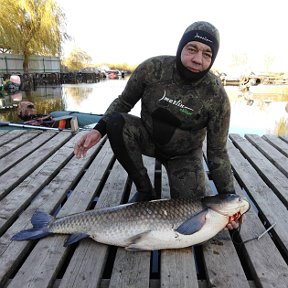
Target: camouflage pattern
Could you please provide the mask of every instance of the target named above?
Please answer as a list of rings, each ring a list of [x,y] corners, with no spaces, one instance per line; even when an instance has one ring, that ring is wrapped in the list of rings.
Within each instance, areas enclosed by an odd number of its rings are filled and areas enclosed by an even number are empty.
[[[209,72],[200,80],[190,83],[181,78],[175,64],[175,56],[159,56],[147,60],[138,66],[130,78],[122,94],[113,101],[103,117],[103,121],[107,122],[111,113],[116,111],[123,113],[126,123],[124,127],[127,131],[122,135],[132,162],[140,173],[145,174],[145,170],[138,156],[143,153],[152,156],[159,156],[168,172],[172,197],[192,196],[191,193],[204,194],[204,175],[201,150],[204,139],[207,134],[207,145],[208,163],[212,179],[215,183],[219,193],[234,193],[233,181],[231,167],[226,148],[230,117],[230,105],[228,97],[218,77]],[[128,120],[132,116],[126,115],[140,99],[141,101],[141,118],[138,122],[137,126]]]
[[[204,31],[214,36],[217,40],[220,45],[220,37],[218,29],[211,24],[207,22],[203,21],[197,21],[199,22],[195,22],[189,26],[187,28],[184,33],[185,34],[190,31],[192,31],[199,30]]]

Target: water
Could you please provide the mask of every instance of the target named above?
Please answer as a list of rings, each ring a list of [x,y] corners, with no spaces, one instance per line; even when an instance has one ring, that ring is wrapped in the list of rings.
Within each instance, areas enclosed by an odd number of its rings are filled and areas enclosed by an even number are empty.
[[[261,136],[264,134],[271,134],[279,136],[288,135],[288,86],[277,86],[259,85],[251,87],[250,94],[242,95],[237,87],[225,87],[230,99],[231,107],[230,133],[237,133],[243,136],[245,134],[256,134]]]
[[[99,114],[103,114],[110,104],[123,90],[127,81],[125,78],[120,80],[104,80],[97,83],[89,84],[66,84],[54,87],[40,87],[33,91],[25,92],[23,91],[11,96],[0,97],[0,121],[19,121],[17,114],[17,103],[22,100],[27,100],[33,102],[36,106],[38,113],[46,114],[52,111],[57,111],[61,110],[86,112]],[[237,86],[226,86],[225,88],[230,98],[232,114],[231,113],[230,133],[237,133],[241,135],[252,133],[262,136],[263,134],[288,135],[288,86],[277,86],[259,85],[257,86],[252,86],[248,95],[242,95]],[[133,109],[131,113],[135,115],[140,115],[140,101]],[[4,109],[3,107],[9,107]]]

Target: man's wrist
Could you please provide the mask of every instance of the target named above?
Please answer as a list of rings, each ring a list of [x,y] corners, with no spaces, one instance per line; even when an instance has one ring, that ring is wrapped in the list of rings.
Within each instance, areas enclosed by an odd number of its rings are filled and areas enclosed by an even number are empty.
[[[102,138],[105,134],[106,136],[106,122],[104,120],[100,119],[100,120],[95,126],[93,129],[98,131],[101,135]]]

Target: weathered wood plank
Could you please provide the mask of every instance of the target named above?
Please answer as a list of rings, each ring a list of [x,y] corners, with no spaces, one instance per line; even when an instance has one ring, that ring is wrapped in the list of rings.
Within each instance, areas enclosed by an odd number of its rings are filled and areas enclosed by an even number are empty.
[[[85,241],[81,241],[74,254],[64,275],[59,287],[65,288],[68,287],[98,287],[104,270],[110,246],[94,242],[90,239]],[[118,205],[122,202],[125,185],[127,178],[127,174],[118,161],[116,161],[101,193],[98,201],[96,205],[96,209],[98,208]]]
[[[28,132],[23,134],[22,134],[17,137],[9,142],[1,146],[0,154],[0,158],[4,157],[18,148],[24,145],[29,141],[38,136],[41,132],[31,131]]]
[[[253,136],[253,145],[246,139],[237,138],[234,142],[238,149],[229,141],[228,150],[234,172],[236,193],[244,196],[248,193],[256,207],[248,212],[238,238],[233,242],[228,231],[224,231],[209,241],[197,247],[197,252],[203,252],[203,257],[194,257],[195,247],[184,249],[160,251],[160,279],[151,279],[150,270],[150,260],[155,261],[150,252],[128,252],[123,249],[97,243],[89,239],[81,241],[77,247],[63,248],[66,236],[50,236],[35,243],[31,241],[11,242],[10,237],[20,230],[30,227],[30,218],[35,210],[42,210],[49,213],[58,212],[58,217],[87,209],[100,192],[99,199],[95,208],[117,205],[127,198],[127,175],[119,163],[114,161],[113,155],[109,142],[105,139],[90,151],[85,158],[77,159],[73,156],[73,148],[76,140],[80,133],[68,140],[58,139],[58,148],[53,141],[56,136],[27,156],[20,158],[18,163],[5,172],[7,183],[3,183],[4,178],[0,176],[0,193],[4,186],[7,190],[0,201],[0,287],[51,287],[56,288],[77,287],[131,287],[135,288],[158,287],[243,287],[286,288],[288,279],[287,263],[288,225],[288,213],[283,200],[279,200],[279,195],[274,193],[263,175],[259,172],[265,159],[271,164],[276,159],[273,155],[275,148],[287,158],[286,152],[287,142],[269,135],[261,140]],[[5,147],[5,155],[2,159],[22,148],[15,133],[0,134],[0,147],[2,138],[7,137],[1,146]],[[170,198],[167,174],[163,167],[162,172],[162,198]],[[268,226],[276,222],[276,226],[259,240],[247,241],[260,235]],[[112,266],[111,279],[103,279],[103,272],[107,270],[107,265]],[[206,179],[208,194],[216,192],[215,187],[211,191],[212,183]],[[196,265],[200,265],[201,272],[204,280],[197,279]],[[146,164],[154,175],[155,161]],[[131,197],[136,187],[132,184]],[[284,164],[279,161],[278,162],[283,169]],[[42,154],[47,155],[40,161]],[[22,134],[23,140],[28,134]],[[105,278],[109,278],[109,274],[105,273]],[[254,145],[261,148],[257,150]]]
[[[78,134],[78,135],[65,144],[53,155],[49,158],[33,172],[22,182],[9,193],[5,198],[0,201],[0,235],[5,231],[12,222],[14,220],[18,217],[19,213],[26,208],[26,207],[37,194],[43,188],[47,185],[60,170],[71,158],[74,154],[73,149],[74,144],[81,135],[82,134]]]
[[[204,264],[207,276],[207,281],[211,287],[219,287],[223,288],[234,287],[249,288],[249,284],[235,248],[228,231],[223,230],[214,237],[202,245],[204,260]],[[214,195],[215,193],[211,186],[211,182],[206,178],[206,195]]]
[[[22,261],[30,251],[32,245],[31,241],[16,242],[10,240],[13,235],[20,230],[31,227],[30,221],[31,217],[36,210],[41,210],[50,213],[55,210],[66,197],[66,196],[69,191],[82,175],[84,169],[91,159],[91,158],[95,157],[95,150],[99,147],[96,145],[85,158],[77,159],[73,157],[54,179],[41,191],[30,205],[4,234],[0,239],[0,255],[1,259],[0,264],[0,285],[2,285],[17,268],[18,263]],[[70,149],[73,151],[74,144],[70,142]],[[63,241],[60,246],[63,247]]]
[[[288,157],[288,147],[287,142],[286,142],[282,140],[278,137],[274,135],[263,135],[262,138],[272,145],[274,147],[283,154],[287,157]]]
[[[288,136],[279,136],[279,138],[288,143]]]
[[[245,260],[245,266],[252,275],[257,287],[269,287],[286,288],[288,281],[288,267],[272,239],[268,233],[259,240],[250,240],[258,237],[260,235],[266,230],[259,218],[257,210],[252,206],[250,210],[245,215],[245,219],[244,223],[241,227],[240,234],[243,243],[236,245],[243,256]],[[235,183],[236,193],[244,197],[247,196],[237,183]]]
[[[0,137],[5,134],[9,132],[5,130],[1,130],[0,128]]]
[[[46,142],[53,137],[57,135],[57,133],[53,132],[46,132],[48,133],[43,133],[39,134],[36,138],[32,139],[30,142],[25,144],[26,145],[21,146],[21,149],[18,149],[4,157],[4,158],[0,159],[0,175],[4,173],[10,168],[14,166],[23,159],[35,150]]]
[[[203,244],[203,252],[206,270],[207,272],[208,282],[211,286],[215,285],[215,287],[249,287],[250,284],[245,275],[245,273],[241,263],[238,257],[237,252],[234,246],[228,231],[222,231],[211,240]],[[214,183],[210,180],[208,182],[206,178],[206,190],[208,195],[213,195],[217,192]],[[207,162],[207,151],[206,140],[203,145],[204,158]],[[229,140],[228,143],[231,144]]]
[[[36,169],[40,165],[61,147],[65,143],[71,138],[71,132],[63,132],[55,134],[55,132],[48,132],[48,131],[40,135],[41,139],[39,139],[42,146],[36,140],[35,138],[31,141],[36,141],[34,147],[38,145],[38,149],[35,152],[32,148],[28,154],[29,147],[26,148],[26,152],[27,154],[25,158],[21,152],[14,151],[11,155],[15,152],[22,155],[22,161],[20,162],[14,158],[17,164],[12,167],[7,162],[5,166],[10,166],[11,168],[4,174],[0,176],[0,200],[6,195],[24,179]],[[12,157],[9,159],[5,157],[0,160],[4,160],[7,161],[11,160],[13,162]],[[47,142],[48,139],[52,139],[50,138],[53,137],[53,139]],[[44,136],[47,132],[47,134],[44,138]],[[29,146],[29,143],[25,144]],[[9,181],[6,180],[9,179]]]
[[[143,288],[149,287],[149,280],[150,272],[149,274],[150,266],[150,253],[145,251],[143,252],[129,252],[122,248],[118,248],[117,253],[113,267],[109,288],[121,288],[119,287],[126,288],[130,287],[132,288],[136,287]]]
[[[288,174],[288,158],[284,155],[262,138],[258,135],[246,134],[245,136],[249,141],[251,143],[272,163],[275,166],[285,175],[285,177],[283,176],[282,175],[283,179],[287,180]],[[288,143],[286,146],[288,150]]]
[[[252,206],[249,212],[246,214],[245,221],[241,228],[240,235],[244,242],[249,241],[246,243],[241,245],[240,250],[245,256],[249,269],[258,285],[262,287],[286,287],[287,279],[287,265],[283,259],[279,251],[276,247],[269,234],[267,234],[259,240],[248,241],[259,236],[265,229],[258,216],[258,212]],[[243,156],[238,149],[231,145],[229,145],[229,155],[236,174],[240,177],[242,181],[246,183],[245,186],[250,188],[249,192],[253,192],[255,189],[254,198],[259,192],[259,196],[255,199],[261,199],[261,202],[265,201],[265,185],[265,183],[263,188],[263,181],[248,162]],[[238,195],[246,196],[242,189],[240,189],[239,185],[235,184],[236,191]],[[274,198],[262,205],[266,205],[270,207],[269,201],[274,201]],[[273,214],[273,206],[271,211],[269,213]],[[255,188],[251,188],[253,184]],[[272,193],[275,198],[276,196]]]
[[[194,257],[193,247],[187,247],[189,248],[165,250],[161,251],[161,275],[160,279],[161,283],[161,287],[177,287],[182,288],[187,287],[198,287],[198,284],[196,268]]]
[[[160,267],[161,274],[160,279],[161,283],[161,287],[177,287],[181,288],[198,287],[198,283],[196,267],[194,257],[194,247],[185,248],[185,249],[161,250]],[[166,169],[162,165],[162,198],[170,198],[170,194],[169,183]]]
[[[242,267],[235,248],[228,232],[226,231],[222,231],[212,239],[206,243],[203,244],[203,252],[209,287],[240,287],[245,287],[249,288],[249,284]]]
[[[25,262],[16,275],[8,287],[13,287],[18,285],[22,285],[22,287],[28,287],[32,282],[35,287],[50,287],[55,279],[62,266],[62,264],[70,250],[70,247],[66,248],[62,247],[67,236],[55,236],[43,239],[38,242],[33,251],[27,258]],[[87,197],[82,196],[83,201],[79,202],[75,201],[79,196],[74,190],[70,197],[68,198],[63,207],[59,212],[58,216],[61,217],[65,215],[74,213],[85,210],[94,197],[95,191],[95,186],[93,186],[91,191],[84,191]],[[81,180],[85,182],[91,180],[87,173]],[[36,267],[32,272],[30,268],[32,264]],[[106,171],[108,167],[103,167],[101,171]],[[99,170],[101,167],[97,166]],[[81,159],[77,161],[84,160]]]
[[[25,131],[19,130],[5,131],[1,131],[0,129],[1,134],[0,135],[0,146],[1,146],[16,138],[25,133]]]
[[[240,151],[231,144],[233,143],[228,143],[228,150],[230,158],[236,177],[240,183],[245,189],[247,191],[262,214],[268,222],[268,223],[272,224],[276,223],[274,229],[280,239],[281,239],[280,243],[287,251],[288,245],[288,233],[287,229],[288,225],[288,220],[287,209],[285,206],[267,185],[260,176],[257,172],[251,165],[244,157],[240,157]],[[251,147],[251,149],[256,149],[252,145],[248,143]],[[244,142],[248,142],[246,139]]]
[[[283,202],[288,208],[288,181],[287,177],[274,166],[264,155],[249,142],[245,139],[238,135],[232,134],[231,133],[230,137],[236,147],[240,149],[242,154],[246,157],[262,178],[267,184],[277,195]]]
[[[111,276],[110,284],[109,288],[132,288],[136,287],[143,288],[149,287],[150,271],[150,259],[151,253],[146,251],[138,252],[129,252],[121,248],[118,248],[117,251],[113,268]],[[156,180],[154,178],[155,166],[155,159],[148,157],[143,157],[144,164],[147,168],[147,171],[152,183]],[[136,188],[134,184],[133,185],[130,197],[130,200],[136,192]]]
[[[213,287],[229,287],[250,287],[250,284],[248,280],[245,275],[244,269],[238,257],[236,249],[230,236],[228,231],[222,231],[212,239],[206,243],[203,244],[203,250],[205,265],[208,276],[208,283]],[[209,181],[209,186],[206,185],[206,189],[209,196],[215,194],[215,189],[212,188],[213,182]],[[205,156],[204,158],[207,159],[207,152],[206,141],[203,146],[203,152]],[[232,143],[228,140],[227,147]],[[235,178],[234,180],[235,184],[236,182]]]

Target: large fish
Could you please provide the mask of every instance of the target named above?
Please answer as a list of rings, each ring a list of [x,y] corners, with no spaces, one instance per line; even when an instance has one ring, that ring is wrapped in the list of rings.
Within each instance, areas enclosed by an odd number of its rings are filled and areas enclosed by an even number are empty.
[[[60,218],[55,218],[43,212],[36,212],[32,217],[31,221],[33,228],[19,232],[11,238],[17,241],[42,238],[50,234],[72,234],[66,241],[64,246],[67,246],[84,238],[90,237],[96,241],[107,244],[124,247],[128,250],[150,250],[171,249],[188,247],[208,240],[213,237],[225,227],[232,219],[236,220],[248,210],[250,205],[246,199],[234,194],[225,194],[207,197],[196,200],[188,199],[156,200],[152,201],[127,204],[112,207],[93,210],[75,214]]]

